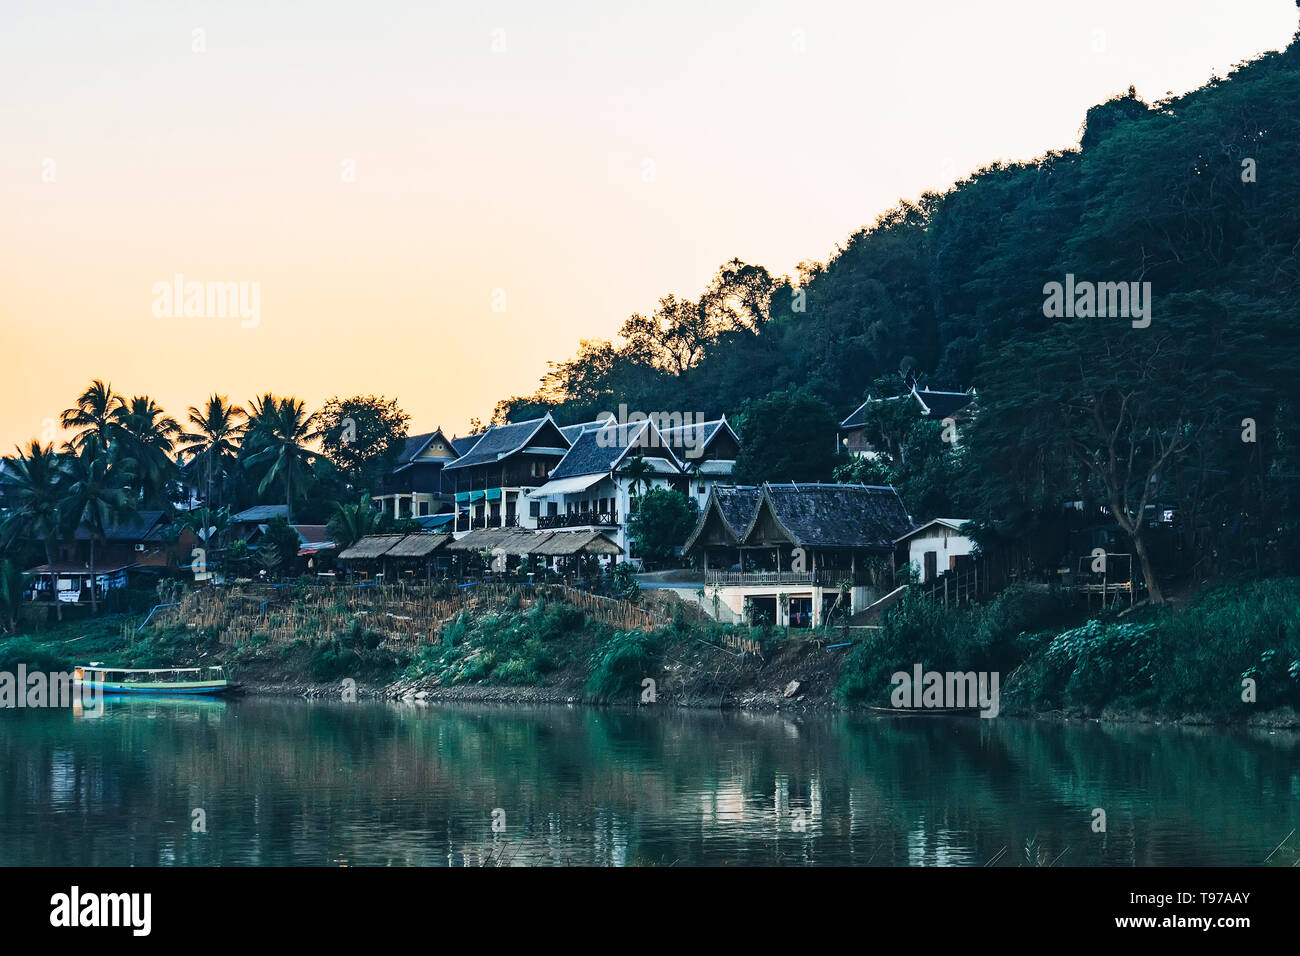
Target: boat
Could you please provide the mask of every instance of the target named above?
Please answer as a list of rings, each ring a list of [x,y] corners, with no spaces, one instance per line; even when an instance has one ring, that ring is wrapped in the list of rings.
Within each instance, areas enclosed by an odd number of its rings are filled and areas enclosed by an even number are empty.
[[[194,695],[221,695],[237,689],[241,685],[233,681],[223,666],[215,665],[199,668],[166,668],[134,669],[115,667],[96,662],[75,667],[74,686],[81,688],[86,687],[103,694]]]
[[[891,707],[869,706],[869,710],[880,716],[902,717],[919,716],[976,717],[981,716],[982,710],[978,707]]]

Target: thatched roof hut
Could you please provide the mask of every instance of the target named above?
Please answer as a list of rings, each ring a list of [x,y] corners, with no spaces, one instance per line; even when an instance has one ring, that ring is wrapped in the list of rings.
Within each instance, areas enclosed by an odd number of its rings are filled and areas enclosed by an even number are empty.
[[[454,552],[473,552],[490,551],[517,533],[519,529],[507,528],[487,528],[472,531],[462,537],[451,542],[446,545],[446,550]]]
[[[551,533],[544,541],[538,542],[531,553],[549,557],[565,557],[580,554],[603,555],[618,555],[623,553],[623,549],[599,531],[559,531]]]
[[[339,560],[344,562],[353,561],[378,560],[384,556],[406,536],[399,534],[388,534],[386,535],[368,535],[361,538],[339,554]]]
[[[581,553],[601,555],[616,555],[624,553],[620,547],[599,531],[534,531],[519,529],[478,529],[446,545],[446,550],[460,552],[502,551],[511,556],[569,556]]]
[[[453,537],[449,534],[421,533],[415,533],[404,537],[382,556],[386,559],[401,559],[418,560],[426,558],[449,543]]]

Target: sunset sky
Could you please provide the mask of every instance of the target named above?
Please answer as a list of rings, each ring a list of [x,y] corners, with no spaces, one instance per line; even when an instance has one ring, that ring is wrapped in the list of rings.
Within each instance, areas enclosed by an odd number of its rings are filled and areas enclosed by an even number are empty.
[[[629,312],[651,310],[662,294],[696,297],[720,264],[735,256],[785,275],[804,259],[826,260],[839,242],[893,204],[997,159],[1025,159],[1076,143],[1086,108],[1133,84],[1147,100],[1196,87],[1237,62],[1286,45],[1296,28],[1295,0],[1043,2],[877,2],[445,3],[230,0],[3,1],[0,17],[0,448],[37,435],[96,376],[121,392],[150,394],[178,418],[214,390],[241,402],[265,391],[298,395],[314,407],[333,394],[376,393],[398,398],[418,432],[440,425],[463,435],[471,415],[487,420],[497,399],[533,391],[549,360],[569,357],[583,338],[612,337]],[[155,316],[153,286],[180,274],[188,281],[260,283],[260,322],[246,329],[237,318]],[[494,289],[504,292],[505,311],[493,311]]]

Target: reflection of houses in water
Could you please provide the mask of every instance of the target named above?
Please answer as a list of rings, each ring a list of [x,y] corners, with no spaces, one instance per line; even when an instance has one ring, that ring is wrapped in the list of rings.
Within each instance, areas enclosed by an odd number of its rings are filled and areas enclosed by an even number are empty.
[[[720,824],[743,824],[746,811],[745,789],[739,782],[734,781],[703,792],[699,796],[702,822],[706,828],[702,834],[707,837],[713,832],[707,828]]]
[[[775,815],[778,833],[800,832],[794,826],[801,819],[810,833],[814,823],[820,824],[823,810],[822,783],[819,773],[813,772],[808,775],[806,781],[781,773],[775,774],[774,799]]]
[[[970,851],[963,841],[961,832],[944,827],[937,828],[928,832],[923,820],[918,825],[907,832],[907,861],[909,866],[951,866],[968,865],[973,861]]]

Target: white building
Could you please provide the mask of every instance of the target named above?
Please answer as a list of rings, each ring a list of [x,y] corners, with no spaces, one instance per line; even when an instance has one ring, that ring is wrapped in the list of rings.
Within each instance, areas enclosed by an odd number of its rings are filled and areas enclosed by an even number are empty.
[[[629,557],[636,558],[634,543],[629,541],[625,525],[637,498],[655,488],[675,488],[682,478],[682,464],[650,420],[621,426],[611,419],[567,427],[563,433],[573,443],[544,484],[527,495],[537,513],[535,527],[540,530],[579,529],[604,531]]]
[[[934,518],[898,537],[895,541],[896,546],[906,548],[908,560],[915,570],[918,581],[925,583],[933,581],[945,572],[960,570],[961,566],[973,560],[977,547],[974,541],[959,531],[969,519],[953,518]]]

